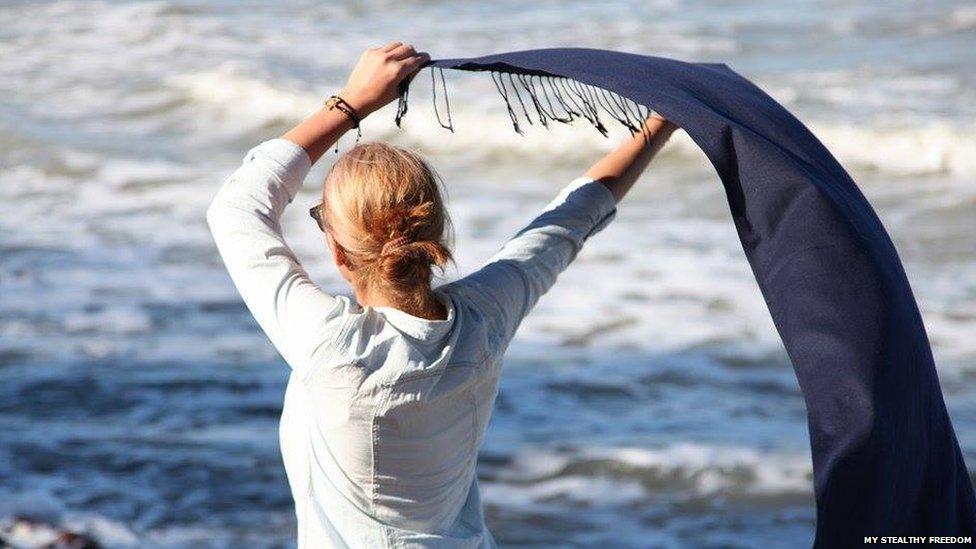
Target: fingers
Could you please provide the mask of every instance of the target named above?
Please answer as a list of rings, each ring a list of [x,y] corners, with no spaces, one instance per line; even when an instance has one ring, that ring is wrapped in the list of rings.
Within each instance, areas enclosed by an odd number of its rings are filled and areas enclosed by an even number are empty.
[[[430,61],[430,55],[425,52],[420,52],[401,61],[401,74],[411,74],[417,71],[428,62]]]
[[[393,41],[375,50],[387,55],[389,59],[402,62],[408,62],[411,67],[415,67],[419,61],[421,65],[430,59],[429,55],[423,52],[419,54],[411,44],[405,44],[399,41]],[[422,57],[418,62],[418,57]]]
[[[416,52],[411,44],[402,44],[387,52],[390,57],[395,60],[403,60],[409,57],[416,55]]]

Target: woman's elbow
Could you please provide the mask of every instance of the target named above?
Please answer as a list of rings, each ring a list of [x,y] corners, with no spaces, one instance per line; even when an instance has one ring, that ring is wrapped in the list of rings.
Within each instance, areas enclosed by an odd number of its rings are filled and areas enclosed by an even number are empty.
[[[218,194],[211,202],[206,211],[205,218],[211,233],[215,240],[219,240],[222,234],[226,233],[228,228],[232,225],[233,210],[227,206]]]
[[[218,225],[219,226],[222,220],[223,212],[222,214],[221,206],[215,198],[208,206],[205,214],[205,218],[208,226],[212,233]]]

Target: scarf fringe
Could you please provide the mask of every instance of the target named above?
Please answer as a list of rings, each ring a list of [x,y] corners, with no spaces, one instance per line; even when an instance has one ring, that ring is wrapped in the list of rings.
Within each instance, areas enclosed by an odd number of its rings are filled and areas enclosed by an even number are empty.
[[[606,138],[610,132],[599,117],[604,113],[625,127],[632,136],[642,132],[646,140],[651,139],[644,123],[653,112],[650,108],[606,89],[593,86],[568,78],[555,76],[530,75],[494,70],[490,70],[489,74],[505,106],[515,132],[523,136],[522,121],[534,126],[533,116],[545,128],[549,128],[550,121],[569,124],[580,118],[584,119]],[[438,125],[454,133],[454,128],[444,69],[438,66],[430,69],[433,107]],[[399,127],[408,109],[409,81],[400,86],[395,123]],[[438,99],[438,75],[445,113],[442,117]],[[528,97],[528,101],[522,98],[523,91]]]

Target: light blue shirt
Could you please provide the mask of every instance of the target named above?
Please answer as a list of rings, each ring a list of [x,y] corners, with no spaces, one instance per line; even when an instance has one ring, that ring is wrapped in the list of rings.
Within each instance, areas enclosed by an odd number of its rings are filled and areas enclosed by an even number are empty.
[[[361,307],[345,297],[328,295],[312,282],[281,234],[280,215],[301,186],[311,166],[305,150],[290,141],[275,138],[252,149],[215,196],[206,217],[228,272],[254,317],[292,369],[281,418],[280,440],[284,462],[296,507],[299,547],[495,547],[485,524],[475,470],[477,457],[496,398],[503,355],[523,318],[572,261],[587,238],[607,225],[616,214],[614,197],[603,184],[584,178],[574,180],[527,226],[515,235],[478,271],[434,290],[449,310],[447,320],[428,321],[389,307]]]

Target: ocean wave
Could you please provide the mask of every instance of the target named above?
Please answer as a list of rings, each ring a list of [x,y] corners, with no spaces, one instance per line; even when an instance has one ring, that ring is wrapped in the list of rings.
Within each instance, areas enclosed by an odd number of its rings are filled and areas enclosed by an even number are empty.
[[[410,111],[401,130],[390,124],[392,108],[388,107],[364,123],[364,134],[371,138],[391,140],[422,149],[469,155],[472,160],[482,160],[503,154],[532,156],[542,153],[562,158],[575,155],[582,149],[610,150],[617,140],[603,138],[583,121],[577,121],[572,128],[562,124],[551,124],[547,130],[537,124],[525,127],[525,135],[515,135],[502,108],[502,101],[489,91],[478,96],[451,91],[455,133],[447,132],[437,124],[428,88],[423,86],[411,96]],[[929,117],[925,120],[897,122],[882,120],[862,124],[813,120],[807,124],[845,166],[900,175],[951,174],[976,175],[976,125]],[[313,112],[320,103],[320,97],[308,92],[276,86],[262,80],[225,70],[180,75],[169,80],[169,84],[228,125],[250,130],[255,126],[296,121]],[[680,134],[668,153],[703,160],[703,154],[686,135]],[[617,128],[617,136],[626,135],[625,130]]]
[[[945,120],[934,120],[915,124],[910,123],[894,124],[878,123],[865,125],[847,124],[811,123],[810,128],[845,165],[867,168],[900,175],[946,174],[965,175],[976,175],[976,125],[965,126],[951,123]]]
[[[714,445],[695,443],[678,443],[660,448],[609,447],[562,451],[535,451],[518,453],[486,474],[486,483],[493,486],[496,494],[509,493],[521,486],[523,496],[549,498],[557,494],[572,499],[585,500],[605,491],[593,489],[593,485],[610,483],[626,488],[621,494],[626,499],[632,499],[645,492],[683,492],[706,496],[716,495],[735,496],[768,496],[780,494],[810,494],[812,489],[812,469],[809,455],[797,452],[766,451],[751,447]]]

